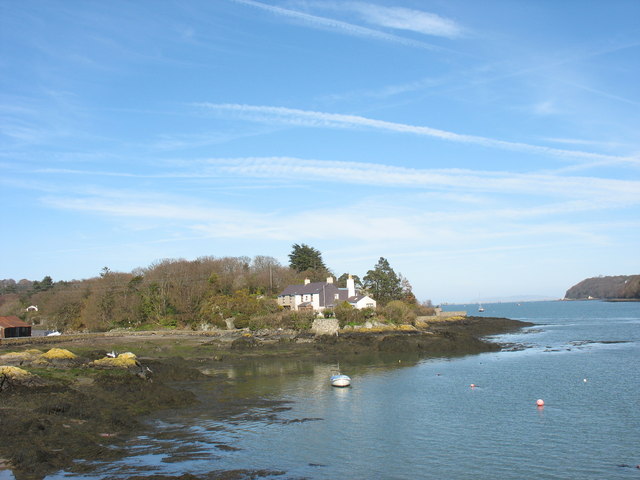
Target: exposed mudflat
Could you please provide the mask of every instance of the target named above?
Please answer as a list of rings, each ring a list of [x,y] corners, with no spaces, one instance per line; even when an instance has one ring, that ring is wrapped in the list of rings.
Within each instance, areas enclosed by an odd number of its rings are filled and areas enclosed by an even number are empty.
[[[190,391],[179,387],[179,382],[203,379],[216,385],[212,395],[225,396],[228,389],[224,379],[202,373],[211,362],[236,362],[267,356],[302,356],[323,361],[346,355],[357,355],[375,352],[415,352],[425,356],[454,356],[500,350],[501,346],[484,340],[480,337],[514,331],[530,324],[509,319],[469,317],[463,320],[437,323],[418,330],[370,332],[363,330],[320,337],[298,332],[196,332],[114,333],[22,339],[0,343],[0,365],[10,366],[0,378],[0,464],[10,467],[17,480],[42,478],[48,474],[64,469],[81,468],[72,463],[77,459],[108,461],[126,456],[125,440],[147,429],[144,417],[164,409],[185,407],[199,401]],[[198,477],[188,474],[176,477],[139,475],[135,479],[245,479],[277,475],[281,472],[233,470],[212,472],[208,475]],[[135,352],[135,362],[128,364],[103,362],[109,352]],[[74,354],[72,359],[47,354],[53,348],[66,349]],[[224,408],[238,410],[246,399],[238,400],[238,405],[230,405],[226,396]]]

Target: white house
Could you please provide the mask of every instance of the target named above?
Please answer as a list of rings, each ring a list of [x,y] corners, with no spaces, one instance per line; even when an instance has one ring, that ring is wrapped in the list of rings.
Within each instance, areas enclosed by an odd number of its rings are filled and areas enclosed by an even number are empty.
[[[286,309],[297,310],[308,310],[319,311],[332,308],[345,301],[357,309],[372,308],[376,308],[376,301],[368,296],[357,293],[355,287],[355,282],[349,274],[346,288],[338,288],[333,282],[333,277],[328,277],[326,282],[311,282],[308,278],[303,285],[288,285],[277,298],[278,304]]]

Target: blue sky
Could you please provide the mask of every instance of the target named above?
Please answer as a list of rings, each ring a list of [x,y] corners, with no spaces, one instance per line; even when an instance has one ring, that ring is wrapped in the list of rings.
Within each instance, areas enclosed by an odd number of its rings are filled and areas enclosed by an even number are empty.
[[[126,272],[164,258],[270,255],[286,264],[293,243],[306,243],[320,250],[333,273],[365,274],[382,256],[410,281],[419,300],[446,302],[527,295],[562,297],[568,287],[589,276],[640,273],[640,3],[636,1],[309,1],[305,0],[125,1],[0,1],[0,184],[3,207],[0,278],[69,280],[97,276],[103,267]]]

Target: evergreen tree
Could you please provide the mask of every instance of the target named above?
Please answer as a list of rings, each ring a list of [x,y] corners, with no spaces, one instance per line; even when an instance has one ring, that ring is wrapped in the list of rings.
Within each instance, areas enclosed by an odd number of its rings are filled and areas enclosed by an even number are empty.
[[[289,263],[291,268],[297,272],[302,272],[310,270],[313,271],[318,271],[327,272],[328,270],[323,261],[322,256],[320,251],[305,244],[298,245],[297,243],[292,246],[292,251],[289,255],[290,262]]]
[[[49,276],[45,276],[40,282],[36,281],[33,282],[33,290],[36,292],[43,292],[53,288],[54,284],[53,279]]]
[[[373,270],[369,270],[363,279],[364,285],[376,301],[382,305],[386,305],[389,301],[402,299],[403,295],[403,288],[401,279],[390,266],[388,261],[381,256]]]

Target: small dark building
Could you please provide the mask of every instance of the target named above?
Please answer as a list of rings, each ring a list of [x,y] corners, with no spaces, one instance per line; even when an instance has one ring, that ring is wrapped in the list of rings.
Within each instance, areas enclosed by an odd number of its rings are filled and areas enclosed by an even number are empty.
[[[0,316],[0,338],[26,337],[31,336],[31,326],[18,318],[17,316]]]

